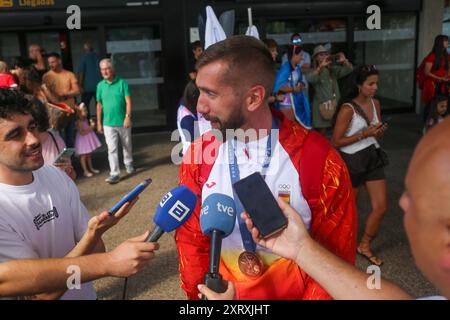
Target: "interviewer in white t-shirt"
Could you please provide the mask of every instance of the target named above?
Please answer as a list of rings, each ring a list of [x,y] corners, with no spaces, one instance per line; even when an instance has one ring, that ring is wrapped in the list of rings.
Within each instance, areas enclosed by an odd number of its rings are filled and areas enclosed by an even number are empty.
[[[131,208],[133,204],[127,203],[114,217],[109,217],[106,211],[92,219],[81,201],[78,190],[72,180],[63,172],[55,167],[43,165],[42,148],[37,136],[37,129],[35,121],[31,115],[30,102],[19,93],[6,89],[0,89],[0,251],[0,263],[18,259],[58,258],[75,257],[106,251],[101,238],[102,234],[119,221]],[[84,283],[79,289],[41,294],[33,297],[39,299],[97,299],[91,283]]]

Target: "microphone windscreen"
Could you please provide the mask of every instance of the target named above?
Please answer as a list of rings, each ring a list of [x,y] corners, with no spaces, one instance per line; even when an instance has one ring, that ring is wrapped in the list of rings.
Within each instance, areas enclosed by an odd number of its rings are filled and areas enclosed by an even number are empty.
[[[203,204],[200,216],[200,224],[202,232],[206,235],[210,235],[213,230],[218,230],[223,233],[223,237],[227,237],[234,230],[236,215],[236,209],[234,200],[230,197],[223,194],[216,193],[208,196],[205,200]]]
[[[157,208],[154,218],[154,223],[166,232],[171,232],[179,227],[187,221],[194,210],[196,205],[197,199],[196,195],[189,189],[185,186],[178,186],[167,193],[161,200]]]

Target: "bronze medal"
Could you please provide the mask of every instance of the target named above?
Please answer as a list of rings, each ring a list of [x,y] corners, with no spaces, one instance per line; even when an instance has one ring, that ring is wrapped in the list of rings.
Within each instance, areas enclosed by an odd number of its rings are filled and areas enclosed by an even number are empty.
[[[258,278],[263,272],[263,263],[261,258],[255,252],[245,251],[241,253],[238,259],[238,263],[240,271],[247,276],[251,278]]]

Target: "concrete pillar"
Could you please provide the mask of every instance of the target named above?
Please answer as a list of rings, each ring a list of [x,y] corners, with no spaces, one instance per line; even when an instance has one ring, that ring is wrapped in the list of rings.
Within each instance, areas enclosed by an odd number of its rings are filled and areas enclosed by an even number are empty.
[[[429,53],[432,48],[434,42],[434,38],[438,35],[442,33],[443,19],[444,14],[445,0],[423,0],[422,5],[422,10],[419,16],[419,26],[418,49],[418,57],[417,66],[422,61],[425,56]],[[421,113],[420,91],[417,87],[416,108],[416,113]]]

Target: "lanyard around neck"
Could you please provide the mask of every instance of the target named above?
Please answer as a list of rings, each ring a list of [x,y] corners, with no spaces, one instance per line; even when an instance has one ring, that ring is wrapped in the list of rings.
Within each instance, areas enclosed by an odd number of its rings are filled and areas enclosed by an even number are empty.
[[[256,250],[256,244],[253,240],[251,235],[246,226],[244,220],[240,216],[241,213],[245,211],[233,187],[233,195],[238,215],[239,227],[244,248],[246,251],[255,252]],[[235,145],[236,143],[235,139],[231,139],[228,144],[228,151],[229,169],[231,181],[233,185],[240,180],[240,173],[238,164],[237,160],[236,151]],[[272,134],[272,130],[278,129],[278,124],[274,116],[273,119],[272,128],[268,136],[265,157],[262,167],[261,174],[265,180],[267,172],[269,168],[272,156],[272,153],[275,147],[277,141]]]

